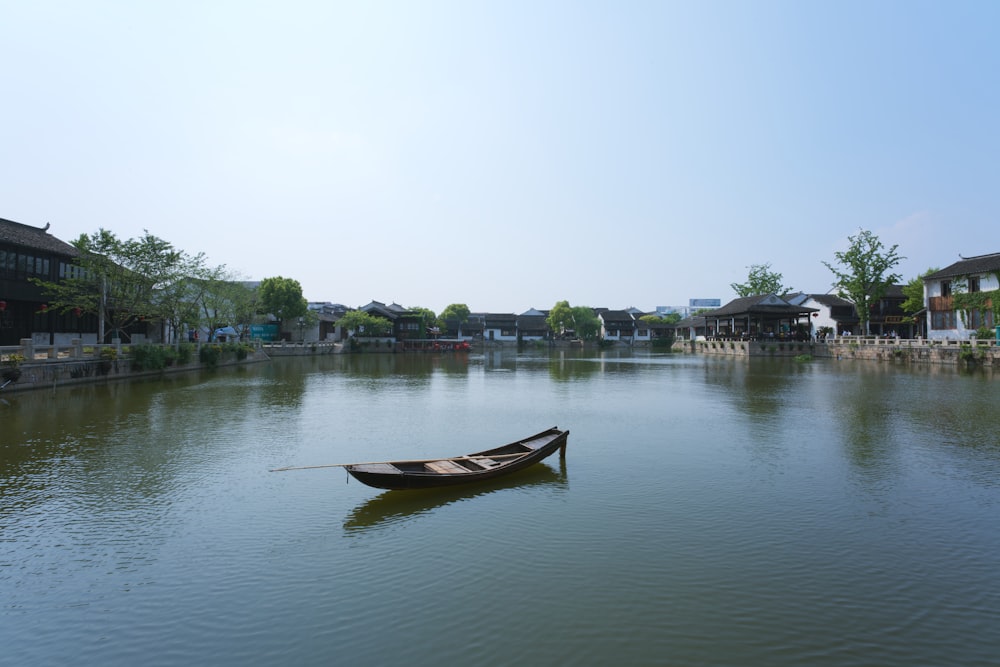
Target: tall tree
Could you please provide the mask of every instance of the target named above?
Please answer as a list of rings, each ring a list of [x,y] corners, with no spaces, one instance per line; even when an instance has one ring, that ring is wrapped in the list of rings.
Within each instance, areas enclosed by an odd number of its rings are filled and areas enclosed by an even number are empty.
[[[590,340],[597,337],[601,326],[600,321],[592,308],[585,306],[576,306],[571,309],[576,332],[579,337],[586,340]]]
[[[199,282],[201,288],[197,301],[199,307],[201,323],[205,325],[212,337],[219,327],[232,326],[243,340],[255,317],[257,306],[257,292],[236,279],[230,272],[221,267],[205,274],[204,279]]]
[[[454,303],[447,306],[438,317],[438,321],[439,327],[443,330],[447,330],[449,321],[457,321],[459,335],[461,335],[462,325],[469,321],[470,309],[466,304],[460,304]]]
[[[836,277],[834,285],[838,290],[839,296],[852,302],[862,323],[866,335],[870,333],[870,313],[872,308],[886,292],[888,287],[902,279],[899,274],[890,272],[904,257],[898,256],[896,244],[886,249],[879,238],[870,231],[861,229],[857,235],[848,237],[849,245],[848,250],[834,253],[839,267],[825,261],[822,263],[833,272]]]
[[[45,289],[52,307],[61,312],[76,310],[96,314],[100,323],[100,336],[103,342],[106,332],[127,336],[127,329],[133,324],[145,318],[163,317],[166,303],[163,293],[179,282],[202,258],[192,258],[165,241],[146,232],[138,239],[121,240],[112,232],[101,229],[90,236],[82,235],[73,242],[79,254],[69,275],[59,282],[35,281]]]
[[[203,288],[202,276],[211,270],[205,266],[203,254],[187,258],[184,266],[178,272],[176,279],[160,288],[157,295],[157,300],[162,320],[165,325],[164,341],[179,344],[182,338],[182,332],[188,327],[196,327],[200,318],[199,313],[198,300]]]
[[[308,303],[302,294],[302,289],[300,283],[294,279],[278,276],[262,279],[259,289],[259,299],[260,307],[264,312],[269,313],[283,323],[288,320],[305,316],[308,312]]]
[[[552,331],[561,334],[572,331],[579,337],[585,339],[595,338],[600,329],[600,321],[594,313],[592,308],[585,306],[570,306],[569,301],[558,301],[549,312],[546,322]]]
[[[546,322],[550,329],[557,334],[562,334],[569,330],[575,330],[572,309],[568,301],[564,300],[556,303],[550,310]]]
[[[782,274],[771,271],[771,263],[750,265],[747,283],[732,283],[731,287],[739,297],[769,294],[781,295],[790,292],[792,288],[783,286],[782,282],[783,278]]]

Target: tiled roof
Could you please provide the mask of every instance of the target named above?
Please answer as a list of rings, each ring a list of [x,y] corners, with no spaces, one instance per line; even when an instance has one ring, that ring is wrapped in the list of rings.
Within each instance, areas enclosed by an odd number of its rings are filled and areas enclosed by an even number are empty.
[[[813,294],[807,296],[812,300],[822,305],[829,306],[854,306],[851,302],[835,294]]]
[[[817,309],[794,305],[773,294],[766,295],[756,295],[738,298],[717,309],[703,314],[707,317],[715,317],[746,314],[750,313],[773,314],[788,314],[812,312]]]
[[[78,256],[78,252],[75,247],[55,237],[48,233],[49,227],[48,223],[44,228],[38,228],[26,225],[9,220],[0,218],[0,242],[72,257]]]
[[[924,281],[961,276],[967,276],[1000,271],[1000,252],[963,259],[943,269],[924,276]]]
[[[633,320],[632,314],[628,311],[622,310],[606,310],[599,314],[600,318],[606,322],[612,321],[623,322],[632,322]]]

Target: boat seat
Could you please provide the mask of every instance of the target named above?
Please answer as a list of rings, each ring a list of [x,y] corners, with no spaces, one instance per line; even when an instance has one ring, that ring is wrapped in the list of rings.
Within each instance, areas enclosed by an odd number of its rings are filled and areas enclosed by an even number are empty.
[[[446,460],[428,462],[424,464],[430,471],[441,474],[469,473],[470,470],[452,461]]]
[[[500,462],[494,460],[489,458],[483,457],[473,457],[469,459],[476,464],[484,468],[488,469],[497,466]]]

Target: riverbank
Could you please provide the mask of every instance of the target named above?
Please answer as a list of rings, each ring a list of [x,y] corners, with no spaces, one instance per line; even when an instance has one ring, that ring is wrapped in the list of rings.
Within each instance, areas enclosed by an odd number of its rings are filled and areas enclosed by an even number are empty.
[[[0,379],[0,393],[20,392],[89,383],[153,378],[169,374],[201,371],[221,367],[269,361],[275,358],[318,356],[351,353],[342,343],[314,342],[298,343],[284,342],[255,345],[224,345],[208,344],[193,346],[187,360],[175,360],[161,368],[149,369],[138,363],[128,345],[83,345],[76,341],[70,346],[25,346],[1,349],[3,359],[22,358],[13,374],[11,365],[4,365],[5,378]],[[930,364],[1000,369],[1000,347],[993,341],[932,341],[921,339],[891,339],[855,336],[818,341],[745,340],[716,340],[676,341],[672,352],[737,358],[784,357],[809,357],[819,359],[848,359],[900,364]],[[512,342],[476,341],[470,346],[473,353],[500,348],[525,349],[580,349],[584,347],[579,341],[530,342],[520,346]],[[649,344],[628,345],[618,342],[606,346],[595,344],[586,347],[652,349]],[[201,352],[203,347],[213,351],[207,360]],[[426,351],[410,351],[405,354],[426,354]],[[464,354],[457,351],[450,351],[443,354]]]
[[[224,367],[269,361],[270,357],[261,349],[247,345],[229,344],[190,345],[185,354],[165,358],[161,367],[150,368],[148,360],[143,360],[133,346],[119,344],[83,346],[76,340],[73,345],[65,347],[23,345],[18,348],[2,348],[3,373],[0,377],[0,394],[55,388],[82,384],[154,378],[170,374],[195,372]],[[152,346],[134,346],[138,348]]]
[[[1000,368],[1000,348],[995,341],[975,341],[907,339],[854,336],[845,336],[819,341],[787,341],[768,339],[756,341],[724,340],[677,341],[675,351],[734,357],[793,357],[808,355],[815,358],[852,359],[882,362],[957,365],[961,364]]]

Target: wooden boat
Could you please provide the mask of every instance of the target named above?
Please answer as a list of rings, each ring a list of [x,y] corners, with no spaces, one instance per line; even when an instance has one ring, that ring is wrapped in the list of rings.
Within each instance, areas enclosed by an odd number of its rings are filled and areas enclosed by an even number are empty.
[[[564,456],[569,432],[554,427],[537,434],[502,446],[462,456],[438,459],[360,463],[343,465],[347,472],[360,481],[370,486],[386,489],[417,489],[450,486],[488,480],[521,470],[541,461],[560,448]]]

